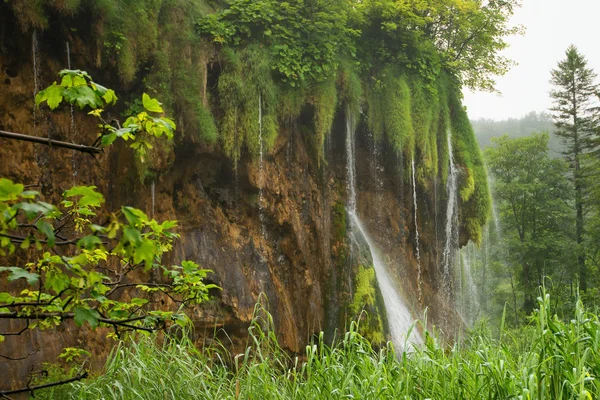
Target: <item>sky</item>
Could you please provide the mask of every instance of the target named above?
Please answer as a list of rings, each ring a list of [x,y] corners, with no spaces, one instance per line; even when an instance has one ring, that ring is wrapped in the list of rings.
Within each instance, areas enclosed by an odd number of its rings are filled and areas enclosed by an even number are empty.
[[[513,18],[513,24],[521,24],[526,28],[525,35],[508,38],[510,46],[503,54],[519,63],[504,76],[496,79],[496,87],[502,95],[482,92],[473,93],[465,89],[464,100],[470,119],[485,119],[501,120],[511,118],[519,118],[531,111],[545,111],[551,106],[550,91],[550,70],[556,68],[559,61],[565,58],[565,51],[570,44],[574,44],[588,60],[588,66],[600,74],[600,0],[521,0],[523,6],[517,9]]]

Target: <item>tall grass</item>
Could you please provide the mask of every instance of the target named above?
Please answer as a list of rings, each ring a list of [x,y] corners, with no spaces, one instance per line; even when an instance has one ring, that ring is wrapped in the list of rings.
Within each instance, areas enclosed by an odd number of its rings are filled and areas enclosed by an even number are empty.
[[[426,346],[396,355],[391,345],[377,350],[356,332],[356,324],[332,346],[325,345],[322,334],[309,346],[301,359],[287,355],[277,344],[268,313],[256,318],[250,329],[250,343],[245,353],[233,356],[216,346],[198,351],[188,339],[167,340],[161,345],[152,337],[121,344],[115,348],[106,366],[104,375],[37,395],[41,398],[106,399],[387,399],[592,399],[600,397],[600,386],[596,378],[600,372],[600,333],[598,317],[585,311],[579,302],[573,319],[565,323],[551,314],[549,296],[543,293],[539,300],[539,308],[532,317],[529,325],[519,331],[509,332],[500,327],[500,335],[494,335],[483,326],[451,346],[445,346],[429,332],[424,332]]]

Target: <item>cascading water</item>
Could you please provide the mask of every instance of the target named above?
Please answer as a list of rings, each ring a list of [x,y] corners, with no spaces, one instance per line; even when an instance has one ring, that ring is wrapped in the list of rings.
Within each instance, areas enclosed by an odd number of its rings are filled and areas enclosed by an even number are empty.
[[[32,35],[32,57],[34,85],[33,94],[33,126],[34,136],[37,132],[37,107],[35,103],[35,98],[39,90],[38,81],[39,73],[38,62],[37,58],[38,48],[37,32],[34,28]]]
[[[461,263],[460,276],[460,290],[459,313],[466,324],[472,327],[477,319],[480,308],[477,287],[474,280],[472,270],[474,250],[470,248],[474,245],[471,244],[465,248],[460,250],[460,259]]]
[[[419,235],[417,215],[418,215],[417,202],[416,184],[415,173],[415,166],[414,155],[411,161],[412,169],[412,178],[413,196],[414,212],[415,234],[415,253],[417,261],[418,273],[417,277],[418,295],[418,299],[419,303],[422,303],[422,275],[420,255]]]
[[[73,140],[76,133],[76,128],[74,116],[74,107],[71,103],[70,108],[70,128],[69,128],[71,140]],[[76,177],[78,174],[77,162],[78,156],[77,152],[73,149],[71,158],[72,170],[73,177]],[[71,61],[71,57],[70,42],[66,40],[66,49],[67,67],[70,71],[72,68]]]
[[[385,265],[381,260],[371,239],[368,235],[357,214],[356,207],[356,196],[355,131],[354,118],[347,109],[346,118],[346,131],[347,187],[348,191],[347,210],[350,221],[351,235],[362,237],[367,244],[372,258],[377,281],[384,300],[384,306],[386,311],[391,339],[396,349],[404,349],[406,343],[423,344],[422,340],[417,330],[413,328],[410,337],[406,337],[413,324],[411,313],[393,284],[391,277],[387,273]]]
[[[391,339],[396,349],[405,349],[405,343],[411,343],[417,345],[424,344],[417,330],[413,329],[407,339],[407,335],[414,323],[408,308],[393,285],[393,281],[387,273],[385,266],[381,260],[370,237],[368,235],[358,217],[355,213],[351,212],[349,214],[355,234],[360,234],[369,246],[378,284],[383,298],[386,311]]]
[[[263,239],[266,239],[266,235],[264,203],[264,175],[263,148],[262,125],[262,98],[259,92],[258,105],[258,112],[259,138],[259,176],[258,180],[259,192],[258,207],[259,205],[259,218],[261,225],[261,232]]]
[[[443,287],[446,297],[450,298],[451,284],[451,269],[454,256],[455,230],[455,226],[454,221],[457,215],[458,187],[458,172],[454,163],[452,144],[450,131],[448,132],[447,139],[448,143],[449,165],[449,173],[447,181],[447,190],[448,202],[446,215],[445,234],[445,244],[443,254]]]
[[[356,178],[355,155],[355,130],[353,118],[348,107],[346,114],[346,137],[347,175],[347,183],[348,197],[347,210],[352,213],[356,213]]]
[[[155,181],[153,180],[151,184],[151,218],[154,218],[155,214]]]

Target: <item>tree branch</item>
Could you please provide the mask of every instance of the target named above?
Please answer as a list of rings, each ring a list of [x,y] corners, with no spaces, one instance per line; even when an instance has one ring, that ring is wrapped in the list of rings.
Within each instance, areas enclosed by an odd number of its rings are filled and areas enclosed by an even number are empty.
[[[94,155],[102,152],[102,148],[71,143],[44,138],[40,137],[5,131],[0,130],[0,137],[11,139],[24,141],[37,143],[47,145],[51,147],[58,147],[70,149]]]
[[[87,378],[89,372],[85,371],[83,373],[76,376],[72,378],[63,380],[41,385],[28,387],[24,388],[0,392],[0,396],[6,396],[11,394],[15,394],[28,392],[33,393],[33,391],[46,388],[58,386],[69,383],[81,380]]]
[[[20,357],[15,357],[15,358],[0,354],[0,358],[3,358],[8,360],[13,361],[23,360],[36,353],[39,352],[39,349],[38,349],[33,352],[27,354],[27,355]]]

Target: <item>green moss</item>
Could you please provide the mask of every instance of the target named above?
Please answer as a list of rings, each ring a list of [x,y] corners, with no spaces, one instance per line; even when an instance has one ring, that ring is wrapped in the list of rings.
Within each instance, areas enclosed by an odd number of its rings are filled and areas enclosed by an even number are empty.
[[[332,208],[332,212],[333,216],[332,220],[333,232],[334,233],[333,238],[334,242],[340,243],[344,241],[346,237],[347,233],[347,216],[345,206],[343,202],[339,201],[334,204]]]
[[[404,153],[412,158],[415,141],[414,130],[412,120],[411,97],[410,89],[405,76],[396,69],[392,68],[387,68],[380,74],[380,78],[373,81],[367,92],[368,118],[369,128],[378,142],[384,138],[396,154]]]
[[[491,199],[488,186],[487,173],[475,135],[465,110],[461,103],[461,95],[459,90],[456,88],[449,93],[449,104],[451,119],[452,141],[455,152],[455,160],[466,173],[462,175],[459,186],[461,205],[460,209],[461,227],[474,242],[480,243],[482,236],[482,228],[485,224],[491,208]]]
[[[278,101],[278,89],[273,79],[268,52],[257,45],[240,50],[224,49],[222,55],[223,71],[220,76],[218,84],[219,104],[223,114],[221,121],[220,132],[225,154],[232,158],[235,163],[240,158],[242,150],[246,147],[252,156],[258,155],[260,148],[260,142],[259,138],[262,134],[264,151],[268,151],[274,144],[278,131],[277,109]],[[259,122],[259,109],[262,117]]]
[[[438,159],[437,150],[437,134],[436,123],[439,116],[438,109],[438,100],[437,93],[427,89],[420,77],[413,77],[410,81],[411,95],[411,113],[415,143],[416,152],[419,161],[417,171],[417,176],[420,182],[423,184],[437,174],[437,163]]]
[[[360,112],[361,101],[363,94],[362,82],[359,76],[349,63],[345,63],[340,69],[339,78],[339,82],[341,102],[345,104],[348,107],[352,114],[358,116]]]
[[[335,79],[331,78],[315,86],[313,90],[313,104],[315,109],[314,116],[314,141],[316,153],[319,161],[323,158],[324,141],[330,133],[333,122],[338,101]]]
[[[450,134],[450,116],[448,84],[449,86],[448,78],[445,74],[441,74],[438,80],[438,86],[437,90],[438,96],[438,113],[436,137],[438,160],[438,176],[440,176],[442,184],[445,184],[447,180],[449,169],[449,160],[448,137]]]
[[[359,328],[359,332],[373,343],[380,344],[384,342],[383,325],[377,305],[377,296],[375,272],[374,268],[369,268],[359,265],[357,273],[354,279],[354,289],[352,301],[349,307],[350,313],[353,320],[360,318]]]

